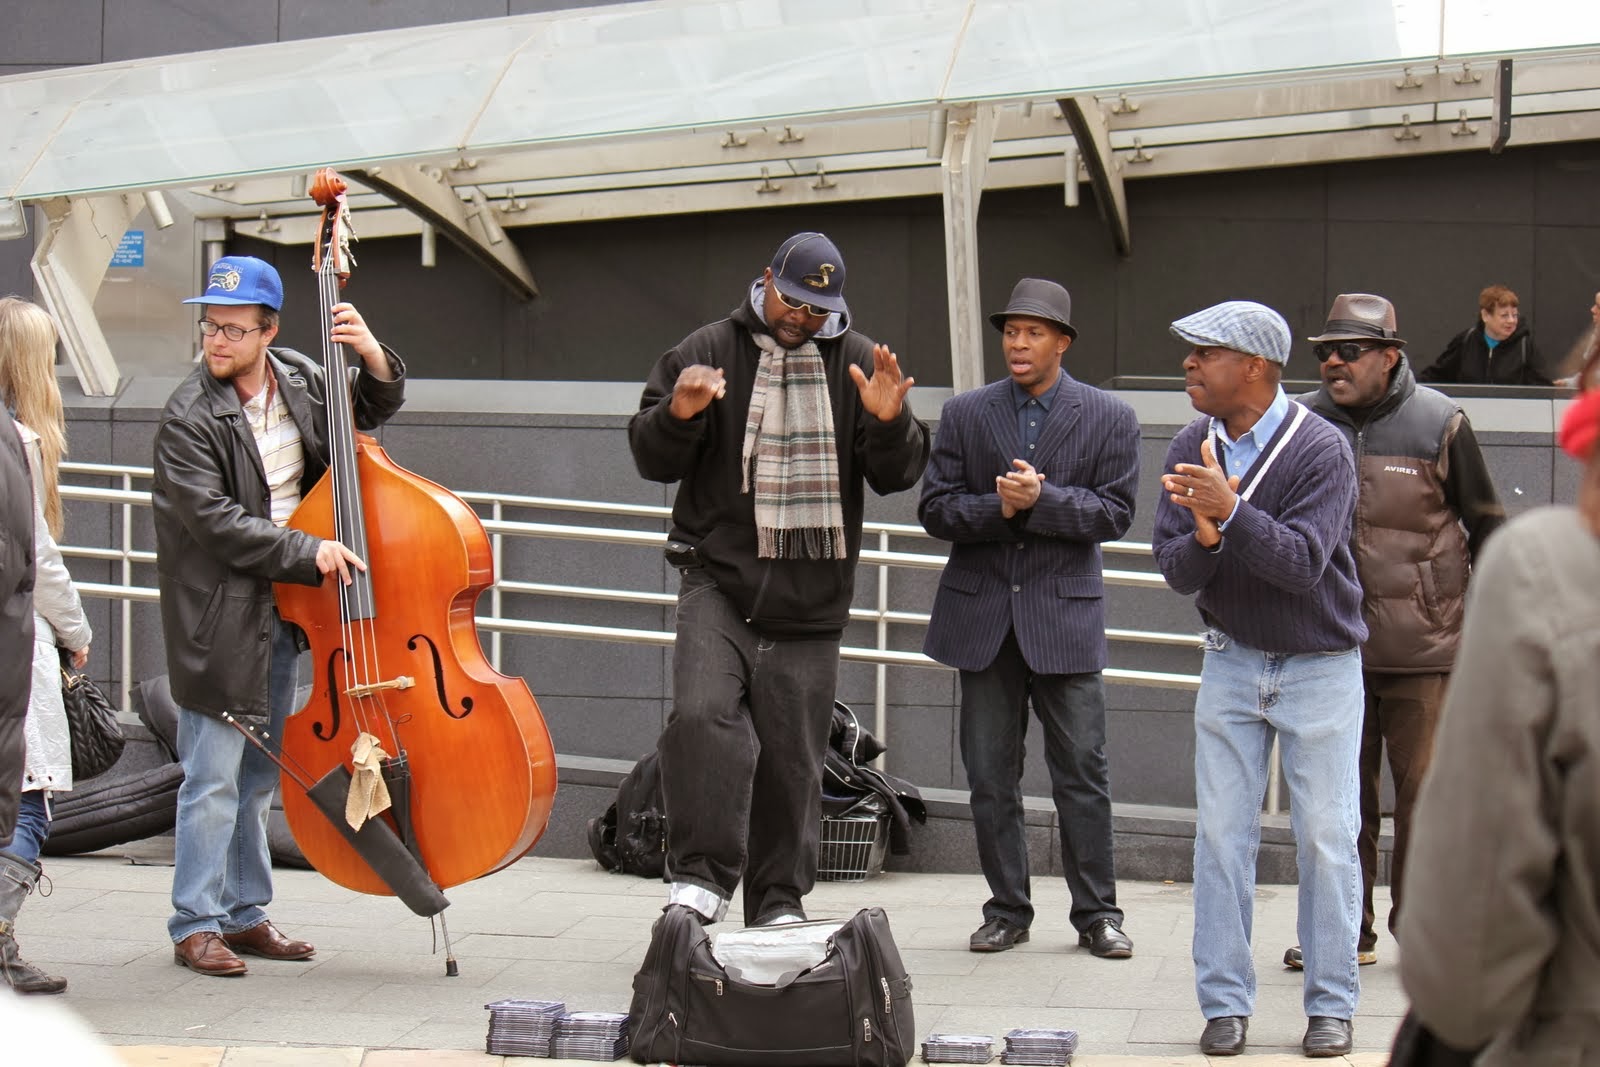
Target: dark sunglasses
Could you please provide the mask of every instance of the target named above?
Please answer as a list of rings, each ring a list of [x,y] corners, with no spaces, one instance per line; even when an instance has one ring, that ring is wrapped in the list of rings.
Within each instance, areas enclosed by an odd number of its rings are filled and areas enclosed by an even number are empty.
[[[1319,362],[1325,362],[1336,354],[1346,363],[1354,362],[1368,352],[1381,350],[1389,346],[1381,344],[1363,344],[1351,341],[1329,342],[1317,343],[1312,350]]]
[[[773,291],[784,306],[794,310],[801,310],[810,315],[820,317],[826,317],[832,314],[831,310],[804,302],[796,303],[792,302],[774,285]]]

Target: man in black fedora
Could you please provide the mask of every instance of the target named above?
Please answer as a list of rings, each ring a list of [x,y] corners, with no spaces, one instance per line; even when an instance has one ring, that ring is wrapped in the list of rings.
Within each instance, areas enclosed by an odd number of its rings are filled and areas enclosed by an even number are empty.
[[[1063,868],[1072,899],[1070,918],[1081,946],[1100,957],[1125,958],[1133,953],[1116,896],[1102,670],[1107,662],[1100,543],[1121,538],[1133,519],[1139,468],[1139,423],[1130,405],[1065,373],[1061,361],[1076,337],[1069,293],[1055,282],[1032,278],[1019,281],[1005,310],[990,316],[1001,337],[1010,378],[951,398],[943,410],[919,505],[919,516],[928,533],[953,543],[933,607],[924,652],[961,672],[960,748],[968,777],[979,858],[992,894],[968,946],[975,952],[1003,951],[1028,940],[1034,916],[1020,782],[1030,705],[1044,728],[1045,756],[1059,819]]]
[[[1395,796],[1389,930],[1394,931],[1401,904],[1401,886],[1417,789],[1427,769],[1445,690],[1458,646],[1469,573],[1489,534],[1504,522],[1504,511],[1467,417],[1455,401],[1416,381],[1396,329],[1395,309],[1387,299],[1366,293],[1336,296],[1322,333],[1310,339],[1321,367],[1322,387],[1300,401],[1345,433],[1358,461],[1359,493],[1350,545],[1363,589],[1363,613],[1370,634],[1361,648],[1365,706],[1359,765],[1361,826],[1358,849],[1365,888],[1357,960],[1364,965],[1377,962],[1373,889],[1377,869],[1383,751],[1387,749]],[[1287,967],[1303,966],[1298,945],[1284,955]]]

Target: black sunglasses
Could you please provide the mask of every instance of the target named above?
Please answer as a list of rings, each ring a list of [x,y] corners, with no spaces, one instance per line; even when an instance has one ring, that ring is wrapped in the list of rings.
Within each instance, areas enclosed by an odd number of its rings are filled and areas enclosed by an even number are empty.
[[[1346,363],[1354,362],[1368,352],[1381,350],[1389,346],[1382,344],[1363,344],[1351,341],[1342,342],[1324,342],[1315,344],[1313,351],[1319,362],[1325,362],[1336,354]]]
[[[803,302],[798,303],[792,302],[774,285],[773,291],[784,306],[794,310],[801,310],[812,316],[826,317],[832,314],[831,310]]]

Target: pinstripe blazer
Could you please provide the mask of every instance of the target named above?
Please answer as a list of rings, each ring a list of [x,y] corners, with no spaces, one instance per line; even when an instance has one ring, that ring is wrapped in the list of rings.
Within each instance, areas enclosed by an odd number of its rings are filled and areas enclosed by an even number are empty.
[[[1133,520],[1138,479],[1140,427],[1131,406],[1103,391],[1077,382],[1063,371],[1061,388],[1041,432],[1032,465],[1046,477],[1035,507],[1008,520],[1002,516],[995,480],[1023,453],[1009,378],[954,397],[944,405],[919,503],[919,518],[930,535],[952,542],[951,556],[941,578],[924,647],[930,657],[961,670],[982,670],[992,663],[1008,632],[1014,629],[1027,665],[1038,674],[1092,673],[1105,667],[1104,603],[1100,543],[1122,537]]]

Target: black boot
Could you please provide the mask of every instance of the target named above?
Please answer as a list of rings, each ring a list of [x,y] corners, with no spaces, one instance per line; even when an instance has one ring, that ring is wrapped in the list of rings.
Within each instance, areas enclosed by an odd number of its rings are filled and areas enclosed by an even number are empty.
[[[68,985],[65,978],[48,975],[21,959],[14,933],[14,923],[23,902],[36,885],[42,872],[41,866],[0,850],[0,972],[9,988],[18,993],[42,993],[51,994],[63,992]]]

